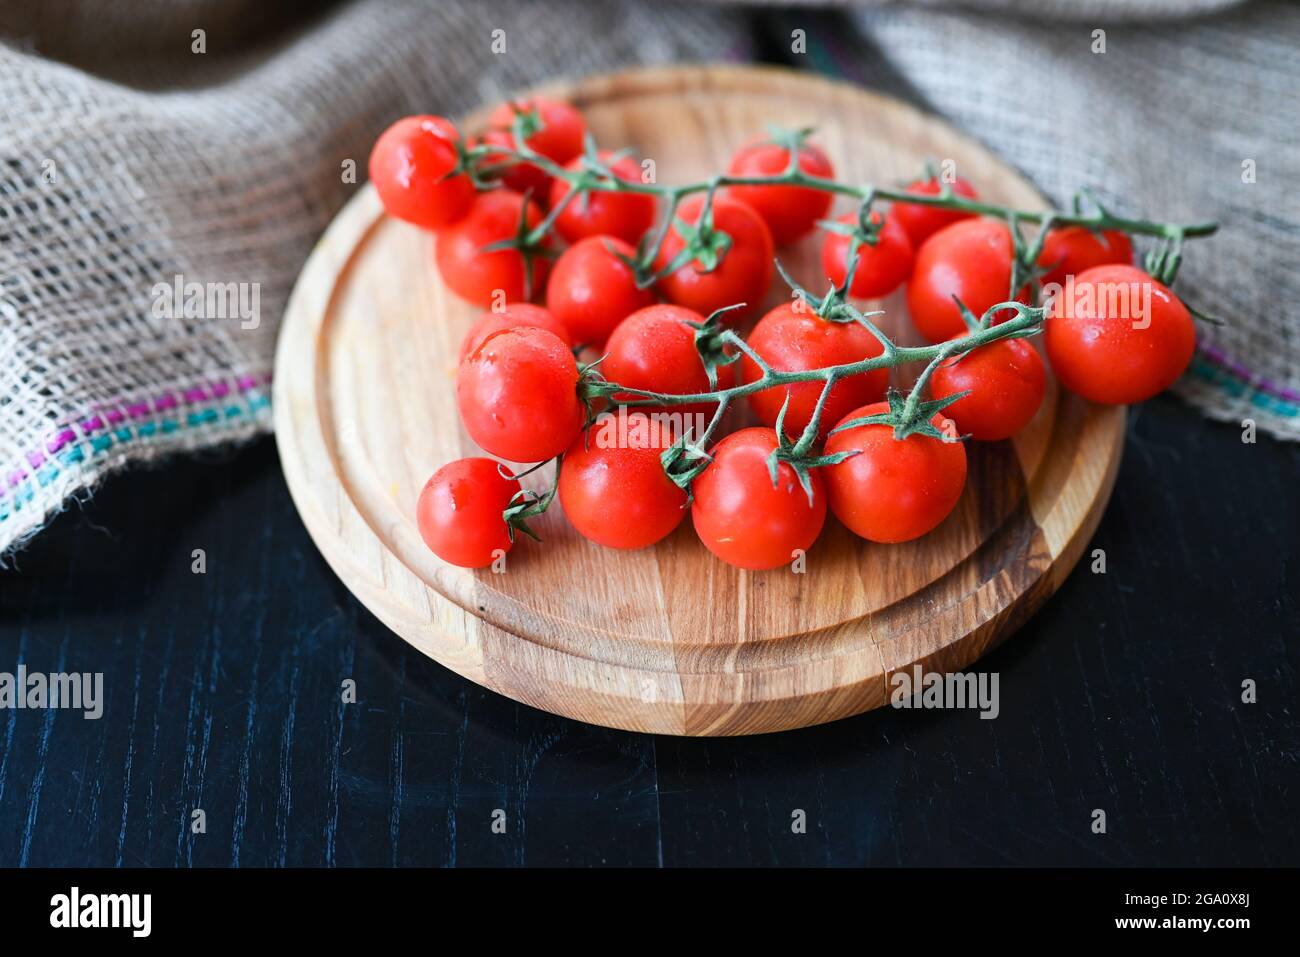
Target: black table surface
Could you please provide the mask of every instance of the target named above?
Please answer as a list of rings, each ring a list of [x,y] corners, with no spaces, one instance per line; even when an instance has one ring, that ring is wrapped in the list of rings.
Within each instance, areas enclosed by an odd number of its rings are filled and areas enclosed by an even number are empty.
[[[1208,422],[1173,397],[1132,411],[1116,492],[1090,548],[1106,550],[1104,575],[1083,562],[1033,620],[975,667],[1000,675],[1000,715],[983,721],[975,711],[878,711],[813,729],[742,739],[674,739],[607,730],[555,717],[486,691],[442,668],[387,631],[343,587],[316,552],[289,499],[272,438],[112,478],[88,504],[71,506],[0,574],[0,671],[104,672],[104,713],[97,721],[65,709],[0,711],[0,865],[930,865],[1293,865],[1300,862],[1297,637],[1300,448],[1268,439],[1244,444],[1239,427]],[[205,549],[206,574],[193,574],[191,552]],[[341,685],[355,679],[357,703],[342,703]],[[1094,810],[1106,812],[1106,833],[1093,833]],[[1257,703],[1242,702],[1246,680],[1256,686]],[[201,808],[207,829],[190,826]],[[800,810],[807,832],[791,827]]]

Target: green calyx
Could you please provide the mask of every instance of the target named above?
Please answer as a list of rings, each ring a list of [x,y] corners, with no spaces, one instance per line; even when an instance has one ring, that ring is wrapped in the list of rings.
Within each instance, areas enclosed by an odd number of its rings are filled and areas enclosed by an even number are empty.
[[[810,127],[791,129],[777,124],[769,123],[766,128],[768,134],[767,142],[780,147],[787,152],[788,160],[785,176],[799,173],[799,155],[806,141],[814,133],[814,128]]]
[[[735,363],[739,358],[739,354],[726,351],[726,329],[722,322],[722,317],[732,311],[744,308],[746,304],[740,303],[724,307],[714,311],[707,319],[699,323],[683,319],[684,324],[694,329],[694,344],[707,376],[710,389],[717,389],[717,369]]]
[[[717,269],[732,246],[732,237],[725,232],[713,227],[711,204],[702,213],[698,222],[694,224],[687,223],[679,217],[674,218],[675,229],[685,242],[684,248],[665,272],[670,273],[693,261],[698,272],[709,273]]]
[[[692,263],[700,273],[710,273],[717,269],[732,246],[732,237],[724,231],[715,228],[713,222],[713,201],[717,184],[721,178],[715,178],[707,192],[706,198],[696,223],[688,223],[675,214],[677,193],[673,192],[669,213],[651,240],[649,234],[644,238],[635,267],[638,288],[647,288],[663,278]],[[667,233],[667,227],[670,223],[684,242],[683,248],[664,266],[656,272],[653,267]]]
[[[822,320],[837,323],[861,322],[879,338],[880,334],[866,319],[883,314],[883,310],[863,313],[852,307],[848,300],[849,291],[860,259],[854,250],[847,265],[845,280],[839,285],[832,284],[824,296],[819,297],[805,289],[792,278],[778,259],[774,261],[776,269],[782,278],[790,288],[795,299]]]
[[[871,211],[871,207],[875,197],[872,190],[858,206],[855,222],[845,222],[838,220],[819,220],[817,224],[819,229],[851,238],[850,257],[854,257],[862,245],[873,246],[879,244],[881,232],[884,226],[884,217]]]
[[[555,480],[550,489],[541,495],[529,489],[522,489],[512,496],[510,503],[503,511],[502,516],[507,528],[510,542],[514,542],[516,532],[522,532],[534,540],[541,542],[540,538],[531,528],[528,523],[528,519],[541,515],[548,509],[558,490],[558,479],[563,456],[555,458]],[[511,477],[517,479],[528,474],[545,463],[540,463],[532,468]]]
[[[439,181],[450,179],[457,175],[465,174],[478,192],[485,192],[501,188],[500,175],[514,163],[489,163],[487,159],[497,153],[497,148],[486,144],[470,147],[461,138],[450,142],[457,154],[457,162]]]
[[[528,139],[543,128],[544,123],[539,113],[534,109],[528,109],[515,102],[509,102],[509,106],[514,114],[511,126],[511,135],[517,149],[513,150],[487,144],[468,148],[463,140],[456,140],[454,144],[457,151],[457,163],[444,179],[462,173],[468,176],[475,187],[480,192],[501,188],[500,176],[518,162],[541,166],[540,157],[526,144]],[[509,160],[488,160],[505,155]]]
[[[623,387],[606,379],[597,367],[606,359],[604,355],[590,363],[578,363],[578,372],[577,395],[584,408],[584,431],[595,419],[597,403],[603,400],[617,401],[615,397],[617,393],[624,391]]]
[[[485,253],[506,250],[517,250],[523,258],[525,273],[524,299],[531,299],[534,287],[535,261],[538,257],[548,259],[557,257],[557,252],[546,244],[547,234],[537,235],[537,231],[531,230],[528,225],[527,212],[531,195],[530,191],[524,194],[515,235],[480,247],[480,251]]]
[[[660,462],[667,477],[676,485],[686,491],[688,503],[693,500],[692,482],[712,463],[712,458],[700,444],[692,441],[690,436],[686,435],[680,437],[660,455]]]
[[[543,129],[545,124],[539,112],[535,107],[531,107],[512,101],[509,105],[514,115],[511,126],[512,134],[517,145],[524,145],[532,137]]]
[[[937,428],[932,421],[937,414],[950,405],[969,395],[969,390],[939,399],[924,400],[920,398],[921,389],[919,385],[906,395],[892,388],[887,391],[886,400],[889,406],[889,412],[857,418],[841,424],[832,430],[833,434],[868,425],[886,425],[892,427],[894,439],[901,441],[917,435],[951,443],[962,441],[965,437]]]
[[[774,488],[779,486],[779,469],[783,463],[791,468],[804,491],[811,507],[814,500],[814,490],[811,482],[810,473],[812,469],[837,464],[857,454],[861,450],[852,450],[829,454],[812,454],[812,448],[817,436],[821,407],[834,382],[828,381],[814,417],[796,442],[791,442],[785,431],[784,424],[791,396],[788,390],[775,425],[778,446],[767,457],[767,468]]]
[[[574,201],[579,202],[584,213],[589,209],[592,192],[609,190],[609,184],[617,180],[612,165],[631,154],[631,149],[624,149],[611,154],[607,162],[601,159],[596,142],[588,130],[584,139],[584,150],[577,170],[566,169],[561,177],[571,187],[561,203],[565,206]],[[635,262],[618,256],[635,269]]]

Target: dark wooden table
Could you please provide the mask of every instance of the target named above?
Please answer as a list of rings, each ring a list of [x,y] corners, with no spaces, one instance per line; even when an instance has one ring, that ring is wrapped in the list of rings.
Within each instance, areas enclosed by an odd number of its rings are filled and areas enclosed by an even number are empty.
[[[414,652],[362,609],[319,558],[290,502],[270,438],[237,452],[213,453],[113,479],[84,507],[74,506],[0,574],[0,671],[103,671],[106,709],[99,721],[66,711],[0,711],[0,864],[57,865],[988,864],[1195,865],[1300,863],[1300,709],[1298,703],[1300,449],[1269,440],[1244,445],[1237,427],[1208,423],[1177,400],[1163,397],[1133,412],[1117,491],[1092,546],[1106,549],[1107,572],[1098,576],[1084,562],[1034,620],[977,667],[1000,673],[1001,714],[989,721],[972,712],[880,711],[825,727],[752,739],[680,740],[604,730],[553,717],[480,689]],[[357,681],[358,703],[340,703],[346,678]],[[1092,834],[1093,809],[1106,810],[1107,833]],[[195,548],[206,550],[207,574],[190,571]],[[1241,702],[1245,679],[1256,682],[1259,703]],[[791,832],[795,810],[806,811],[807,833]],[[189,827],[196,807],[206,815],[206,834]],[[505,833],[492,829],[495,810],[504,810]]]

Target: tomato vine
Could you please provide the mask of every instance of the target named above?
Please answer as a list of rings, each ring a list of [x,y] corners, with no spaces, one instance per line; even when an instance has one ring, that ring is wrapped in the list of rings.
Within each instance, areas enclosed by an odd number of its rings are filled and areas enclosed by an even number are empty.
[[[614,257],[632,272],[625,284],[629,300],[692,263],[700,274],[714,273],[733,251],[732,236],[714,222],[727,200],[714,200],[728,187],[798,187],[850,198],[857,204],[854,213],[816,225],[841,238],[835,275],[844,277],[821,296],[802,288],[775,262],[799,309],[827,323],[857,323],[879,342],[881,353],[854,361],[800,370],[779,370],[723,321],[727,313],[748,306],[738,302],[713,311],[703,322],[688,322],[710,389],[685,394],[638,388],[605,378],[598,361],[578,367],[577,394],[586,411],[584,429],[608,402],[633,409],[712,404],[715,412],[699,435],[687,431],[659,456],[666,476],[690,497],[693,483],[711,463],[710,442],[736,401],[770,389],[804,383],[822,383],[811,417],[795,437],[785,433],[790,391],[776,419],[776,440],[766,462],[774,485],[782,465],[793,470],[813,506],[812,469],[840,464],[861,450],[817,451],[827,402],[836,384],[856,375],[922,362],[924,369],[906,395],[890,389],[885,402],[837,424],[830,434],[884,424],[900,443],[916,435],[952,444],[962,440],[939,413],[969,395],[968,391],[927,399],[929,382],[941,365],[992,343],[1032,336],[1044,330],[1045,309],[1019,300],[1040,295],[1045,242],[1055,230],[1078,226],[1098,236],[1108,231],[1148,237],[1156,241],[1145,263],[1148,275],[1166,286],[1176,280],[1186,240],[1213,235],[1217,223],[1168,223],[1116,215],[1085,189],[1076,194],[1068,210],[1025,210],[986,201],[955,189],[952,181],[930,175],[933,192],[852,183],[808,172],[800,164],[809,130],[772,130],[769,139],[789,156],[785,170],[771,175],[718,174],[690,183],[670,186],[628,176],[627,151],[605,152],[585,133],[581,153],[562,162],[535,149],[528,141],[545,128],[539,113],[514,105],[507,143],[503,134],[471,145],[454,139],[455,163],[438,183],[467,179],[479,191],[500,187],[494,177],[507,168],[534,167],[552,184],[550,209],[539,218],[525,191],[515,233],[483,246],[481,252],[517,251],[523,260],[525,298],[534,285],[535,261],[554,257],[553,235],[574,203],[588,204],[593,194],[622,193],[650,196],[663,205],[657,219],[634,248],[608,243],[588,255]],[[902,346],[872,321],[882,313],[860,311],[849,299],[865,248],[880,245],[886,218],[875,208],[881,201],[1000,220],[1010,234],[1010,280],[1006,297],[977,316],[954,296],[966,332],[932,346]],[[516,491],[503,515],[512,542],[515,530],[532,535],[526,521],[546,510],[557,492],[563,454],[556,457],[556,482],[547,492]],[[743,357],[757,367],[758,375],[731,376],[720,386],[717,370]],[[1025,224],[1039,227],[1030,240],[1021,233]],[[665,243],[675,230],[674,242],[665,254]]]

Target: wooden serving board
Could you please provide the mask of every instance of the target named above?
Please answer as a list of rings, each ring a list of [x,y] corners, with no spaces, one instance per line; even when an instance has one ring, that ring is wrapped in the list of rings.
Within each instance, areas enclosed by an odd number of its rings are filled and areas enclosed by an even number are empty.
[[[970,445],[970,477],[963,498],[943,526],[919,541],[889,546],[865,543],[830,519],[803,572],[745,572],[716,561],[695,539],[689,518],[659,546],[633,553],[604,549],[582,539],[567,523],[557,502],[535,526],[545,543],[524,540],[510,553],[505,574],[460,569],[441,562],[422,543],[413,517],[418,493],[430,474],[450,459],[481,453],[462,431],[453,397],[457,345],[479,311],[450,295],[435,273],[432,236],[386,216],[369,185],[336,217],[303,269],[283,322],[275,369],[274,408],[281,459],[292,496],[313,539],[339,577],[378,618],[415,647],[461,675],[522,702],[583,721],[639,731],[693,735],[734,735],[803,727],[886,704],[896,669],[957,670],[969,665],[1026,619],[1058,586],[1080,556],[1109,497],[1120,458],[1125,413],[1058,392],[1053,383],[1038,418],[1012,442]],[[732,149],[770,123],[815,127],[841,178],[890,184],[915,174],[926,158],[947,159],[988,198],[1032,209],[1043,205],[1032,187],[984,149],[906,105],[847,85],[769,68],[691,67],[630,72],[546,89],[577,104],[602,146],[630,146],[655,161],[660,182],[686,182],[724,168]],[[802,283],[820,291],[815,240],[779,253]],[[884,301],[886,330],[910,342],[901,292]],[[538,489],[550,481],[549,467],[528,480]],[[461,125],[471,133],[484,121],[481,113]]]

